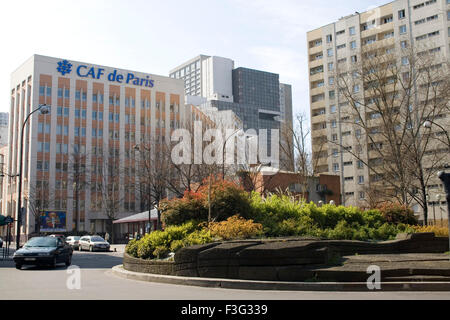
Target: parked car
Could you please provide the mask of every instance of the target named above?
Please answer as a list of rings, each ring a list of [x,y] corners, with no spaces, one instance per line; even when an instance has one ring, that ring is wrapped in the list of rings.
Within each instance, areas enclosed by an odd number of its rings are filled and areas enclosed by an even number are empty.
[[[22,265],[49,265],[55,268],[58,263],[65,263],[67,267],[71,265],[73,249],[68,245],[59,237],[36,237],[31,239],[20,249],[14,253],[13,258],[17,269],[21,269]]]
[[[100,236],[84,236],[80,238],[79,243],[79,251],[87,250],[91,251],[91,252],[100,250],[103,251],[109,251],[110,249],[110,244]]]
[[[63,240],[65,243],[66,239],[65,236],[61,234],[54,234],[50,235],[50,237],[54,237],[59,238]]]
[[[79,247],[79,241],[81,237],[79,236],[70,236],[66,238],[66,243],[70,245],[73,249],[78,249]]]
[[[4,247],[3,246],[3,240],[0,236],[0,248]]]

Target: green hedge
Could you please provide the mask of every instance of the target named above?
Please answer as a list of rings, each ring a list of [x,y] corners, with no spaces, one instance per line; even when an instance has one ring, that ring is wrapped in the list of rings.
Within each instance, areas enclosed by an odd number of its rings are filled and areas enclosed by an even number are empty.
[[[199,244],[203,244],[214,241],[209,231],[203,230],[197,230],[197,224],[190,222],[179,226],[171,226],[162,231],[155,231],[146,235],[139,240],[131,240],[126,247],[126,252],[132,256],[139,258],[145,259],[162,258],[166,257],[168,253],[176,251],[183,247]]]

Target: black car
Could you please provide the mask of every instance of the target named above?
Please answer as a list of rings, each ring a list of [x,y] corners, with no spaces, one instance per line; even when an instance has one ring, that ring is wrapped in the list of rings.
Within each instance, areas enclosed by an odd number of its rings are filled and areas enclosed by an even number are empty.
[[[55,237],[36,237],[31,239],[20,249],[14,253],[13,258],[17,269],[21,269],[22,265],[49,265],[54,267],[59,263],[64,263],[68,266],[70,266],[73,252],[73,249],[59,238]]]

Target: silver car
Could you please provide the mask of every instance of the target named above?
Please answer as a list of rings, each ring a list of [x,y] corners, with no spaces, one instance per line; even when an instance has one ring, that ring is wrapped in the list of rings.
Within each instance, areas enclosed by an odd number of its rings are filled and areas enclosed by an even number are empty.
[[[81,237],[78,244],[79,246],[79,251],[88,250],[92,252],[95,251],[109,251],[110,249],[110,244],[100,236],[85,236]]]
[[[79,241],[81,237],[79,236],[70,236],[66,238],[66,243],[69,244],[72,248],[77,249],[79,248]]]

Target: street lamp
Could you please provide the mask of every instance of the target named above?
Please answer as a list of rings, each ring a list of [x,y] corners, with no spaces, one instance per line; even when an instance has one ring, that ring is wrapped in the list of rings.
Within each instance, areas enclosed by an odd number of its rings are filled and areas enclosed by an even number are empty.
[[[21,216],[22,211],[21,204],[22,182],[23,160],[23,148],[24,132],[25,126],[31,115],[38,111],[44,115],[50,113],[50,107],[45,104],[40,104],[37,109],[28,114],[23,123],[21,129],[20,151],[19,158],[19,171],[18,175],[19,179],[18,185],[17,216],[17,223],[16,246],[16,250],[18,250],[20,246],[20,238]]]
[[[234,136],[234,135],[240,131],[239,135],[241,138],[244,134],[245,133],[240,130],[242,129],[238,129],[232,133],[229,137],[227,137],[223,145],[222,156],[222,178],[224,181],[225,175],[225,148],[227,143],[230,138]]]
[[[151,218],[151,206],[149,206],[148,211],[148,216],[149,232],[147,233],[150,233],[151,229],[151,223],[152,225]],[[141,148],[139,145],[135,145],[134,148],[134,149],[140,153],[141,157],[142,158],[143,158],[142,155]],[[159,229],[159,223],[160,225],[159,218],[159,211],[157,208],[158,213],[157,226],[158,231]],[[157,203],[156,202],[152,203],[155,207],[156,209],[157,207],[157,205],[153,203]],[[145,151],[149,151],[145,146],[144,147]],[[150,201],[146,201],[149,203],[150,203]]]
[[[449,238],[449,249],[450,247],[450,173],[440,172],[438,174],[439,179],[443,182],[445,188],[446,194],[447,207],[448,213],[447,218],[448,218]]]
[[[442,196],[441,194],[437,194],[436,196],[437,204],[438,202],[439,211],[441,219],[440,218],[441,222],[441,227],[443,227],[443,218],[441,208],[441,200]]]

